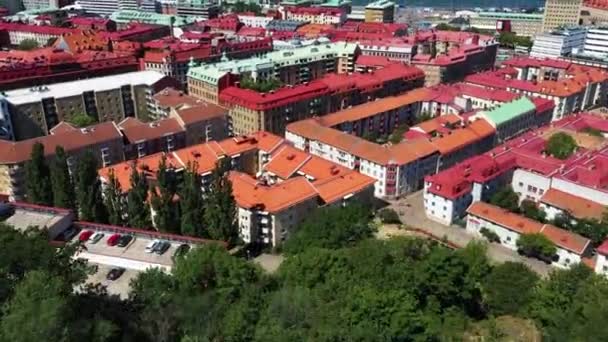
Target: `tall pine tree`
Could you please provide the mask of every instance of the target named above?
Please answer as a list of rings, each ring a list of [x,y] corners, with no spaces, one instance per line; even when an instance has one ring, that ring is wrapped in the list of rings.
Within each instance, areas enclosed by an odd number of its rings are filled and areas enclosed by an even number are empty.
[[[113,170],[114,169],[110,169],[109,177],[108,182],[104,190],[104,203],[106,208],[108,212],[108,222],[113,225],[124,225],[125,221],[124,222],[123,216],[125,212],[125,202],[120,184],[117,179]]]
[[[130,177],[130,183],[131,189],[127,196],[127,212],[128,224],[130,227],[142,229],[151,229],[152,225],[150,215],[150,208],[147,201],[149,186],[145,174],[138,172],[136,165],[133,165]]]
[[[226,241],[233,244],[238,238],[238,227],[236,223],[236,206],[232,191],[232,185],[228,177],[228,172],[230,168],[230,161],[227,157],[218,162],[215,169],[212,174],[212,178],[210,186],[205,198],[204,216],[204,222],[210,237],[213,239]]]
[[[25,168],[26,174],[25,180],[27,193],[27,200],[28,202],[40,205],[53,206],[53,194],[49,168],[46,161],[44,153],[44,146],[40,143],[35,143],[32,148],[31,157],[27,163]]]
[[[175,170],[167,166],[166,157],[164,154],[158,166],[157,177],[157,188],[152,190],[151,203],[155,213],[154,222],[157,229],[164,232],[179,233],[180,229],[179,218],[179,205],[175,198],[177,191],[177,179]]]
[[[53,203],[55,207],[66,208],[76,210],[76,203],[74,185],[71,176],[69,172],[65,150],[61,146],[57,146],[55,153],[55,159],[51,165],[51,178],[53,193]]]
[[[188,165],[184,173],[182,182],[179,191],[181,215],[181,234],[186,235],[200,237],[207,237],[204,230],[203,219],[203,203],[201,185],[201,179],[197,171],[199,166],[195,163]]]
[[[79,159],[78,163],[76,181],[76,196],[78,204],[80,220],[102,223],[107,223],[107,212],[103,202],[101,184],[97,172],[97,161],[91,151],[86,151],[83,156]]]

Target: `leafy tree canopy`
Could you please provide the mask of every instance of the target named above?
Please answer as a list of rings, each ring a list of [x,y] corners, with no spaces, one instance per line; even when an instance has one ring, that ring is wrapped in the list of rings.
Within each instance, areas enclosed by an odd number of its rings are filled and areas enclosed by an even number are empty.
[[[559,132],[552,135],[547,142],[545,148],[546,152],[556,158],[564,160],[571,156],[575,152],[578,147],[574,138],[566,133],[562,132]]]

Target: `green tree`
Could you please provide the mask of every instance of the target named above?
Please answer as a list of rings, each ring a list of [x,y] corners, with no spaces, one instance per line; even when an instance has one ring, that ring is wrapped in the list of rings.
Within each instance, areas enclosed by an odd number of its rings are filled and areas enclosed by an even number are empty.
[[[516,315],[522,312],[533,299],[533,289],[539,280],[539,276],[522,263],[506,262],[505,263],[495,266],[487,277],[483,280],[483,286],[484,300],[490,313],[495,316],[506,315]]]
[[[33,50],[38,48],[39,46],[38,42],[34,39],[24,39],[20,41],[21,42],[17,45],[17,49],[19,50],[28,51]]]
[[[25,177],[25,181],[27,192],[27,198],[28,202],[40,205],[53,206],[53,195],[50,171],[45,158],[44,146],[40,143],[35,143],[32,148],[30,160],[26,164],[25,169],[26,173]]]
[[[245,89],[249,89],[265,93],[279,88],[283,85],[280,81],[275,78],[255,80],[249,77],[245,77],[240,80],[239,84],[241,88]]]
[[[575,152],[578,147],[574,138],[566,133],[562,132],[559,132],[552,135],[548,140],[545,147],[545,151],[556,158],[564,160],[571,156]]]
[[[517,243],[518,251],[523,254],[527,256],[549,259],[553,257],[557,251],[555,245],[546,237],[542,234],[538,233],[531,234],[523,234],[518,238]]]
[[[407,125],[398,125],[390,135],[388,139],[392,144],[396,144],[400,143],[403,139],[403,135],[410,129]]]
[[[173,271],[178,287],[182,292],[191,294],[198,293],[214,289],[225,295],[233,296],[237,296],[240,292],[245,284],[253,282],[259,278],[259,271],[251,264],[242,259],[236,258],[228,254],[224,247],[214,244],[211,244],[191,250],[186,258],[179,258],[174,266]]]
[[[531,200],[526,199],[521,202],[519,211],[525,216],[533,220],[544,222],[546,221],[546,215],[545,211],[539,208],[535,202]]]
[[[510,186],[508,186],[501,189],[490,197],[490,203],[497,206],[515,213],[519,212],[519,196],[513,190]]]
[[[372,236],[374,229],[370,224],[370,212],[368,208],[358,204],[350,204],[345,207],[338,207],[322,208],[317,210],[300,224],[295,232],[285,244],[285,250],[290,253],[297,253],[311,247],[332,248],[339,248],[353,245],[361,240]]]
[[[179,207],[175,197],[177,192],[177,178],[175,170],[167,165],[166,156],[162,156],[156,175],[158,187],[152,190],[151,204],[155,212],[154,222],[157,229],[164,232],[179,233],[180,228],[179,217]]]
[[[388,208],[384,208],[377,213],[377,215],[380,219],[382,223],[389,224],[400,224],[401,220],[398,214],[394,209]]]
[[[209,236],[213,239],[226,241],[232,244],[236,242],[238,238],[238,227],[236,223],[236,205],[232,191],[232,184],[228,177],[228,172],[230,168],[230,161],[225,158],[218,162],[211,176],[211,183],[205,197],[204,213],[203,217]]]
[[[152,228],[152,225],[150,217],[150,209],[147,201],[149,188],[146,176],[143,172],[139,173],[135,164],[132,168],[130,176],[130,186],[131,188],[127,196],[127,214],[128,224],[130,227],[142,229],[148,229]]]
[[[14,296],[4,308],[3,317],[0,323],[0,339],[4,341],[28,342],[33,341],[61,341],[67,337],[66,321],[65,317],[68,305],[66,298],[68,288],[60,278],[51,275],[44,271],[32,271],[26,275],[23,281],[16,287]]]
[[[561,326],[570,326],[570,321],[569,313],[572,308],[574,303],[579,300],[578,293],[583,286],[595,277],[593,271],[588,266],[581,264],[577,264],[566,270],[555,270],[551,272],[546,280],[542,280],[534,289],[534,300],[529,304],[528,315],[537,321],[543,329],[547,335],[558,335],[552,332],[561,330]]]
[[[107,212],[103,202],[101,184],[97,172],[97,161],[91,151],[86,151],[82,157],[78,160],[76,183],[76,197],[78,204],[80,220],[94,222],[103,223],[107,223]]]
[[[53,203],[55,207],[66,208],[76,210],[75,195],[74,187],[67,163],[67,157],[63,147],[57,146],[55,153],[55,158],[51,165],[51,176],[53,199]]]
[[[189,164],[184,173],[182,182],[179,191],[181,214],[181,234],[186,235],[200,237],[206,237],[206,233],[202,222],[204,203],[203,204],[201,185],[202,187],[201,179],[197,171],[199,166],[196,164]]]
[[[113,225],[119,225],[121,226],[125,224],[125,220],[123,218],[125,211],[125,203],[121,187],[119,182],[114,173],[113,169],[111,169],[109,174],[108,181],[104,190],[104,203],[108,213],[108,222]]]
[[[83,113],[79,113],[81,114],[74,115],[70,117],[67,121],[77,127],[87,127],[92,125],[98,122],[96,118],[93,117]]]

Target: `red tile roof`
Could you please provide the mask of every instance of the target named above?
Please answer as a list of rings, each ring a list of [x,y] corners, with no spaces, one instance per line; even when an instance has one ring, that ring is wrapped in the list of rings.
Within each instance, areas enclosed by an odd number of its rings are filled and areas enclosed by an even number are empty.
[[[577,196],[554,189],[548,189],[540,200],[541,203],[545,203],[549,205],[563,210],[578,218],[592,218],[601,220],[606,210],[605,206],[600,204]]]
[[[50,135],[16,142],[0,141],[0,164],[15,164],[24,162],[29,160],[33,145],[37,142],[44,144],[46,155],[54,155],[57,146],[62,146],[68,152],[77,150],[115,140],[122,140],[122,134],[116,125],[112,122],[101,123],[82,129],[64,132],[60,134]]]

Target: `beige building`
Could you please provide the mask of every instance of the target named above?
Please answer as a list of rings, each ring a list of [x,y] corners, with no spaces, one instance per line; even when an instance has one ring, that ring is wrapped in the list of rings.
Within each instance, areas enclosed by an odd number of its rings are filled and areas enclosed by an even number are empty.
[[[74,171],[79,157],[87,151],[91,151],[97,159],[98,165],[105,166],[122,161],[124,157],[123,150],[123,136],[117,126],[112,122],[107,122],[80,129],[64,124],[58,126],[53,130],[54,134],[48,136],[16,142],[0,141],[0,194],[8,195],[11,200],[21,201],[25,198],[26,192],[24,181],[25,173],[25,164],[30,158],[32,148],[37,141],[45,146],[45,155],[49,161],[54,158],[56,147],[63,146],[68,156],[67,160],[70,171]]]
[[[395,3],[387,0],[378,0],[378,1],[370,3],[365,7],[364,18],[365,16],[365,22],[388,23],[392,23],[394,20],[395,7]]]
[[[537,34],[542,33],[543,15],[534,13],[501,12],[480,12],[470,18],[470,26],[478,29],[487,30],[501,30],[505,22],[509,22],[511,26],[511,31],[518,35],[531,37]]]
[[[566,26],[579,25],[581,8],[582,6],[582,0],[547,0],[545,4],[545,10],[542,29],[543,32],[548,32],[561,27]]]
[[[147,122],[154,118],[153,114],[152,94],[168,86],[175,85],[175,81],[157,72],[151,71],[141,71],[75,81],[52,84],[30,88],[24,88],[8,91],[3,94],[8,105],[15,140],[27,139],[49,134],[50,129],[62,121],[68,121],[74,116],[86,114],[101,122],[110,121],[120,121],[127,117],[135,117]]]
[[[360,51],[356,44],[345,43],[344,42],[321,45],[313,45],[295,49],[274,51],[263,57],[255,57],[238,60],[231,60],[189,68],[188,75],[188,94],[215,104],[219,103],[219,93],[224,89],[234,84],[244,76],[256,80],[278,79],[284,84],[295,85],[311,81],[328,73],[348,73],[354,71],[354,62]]]

